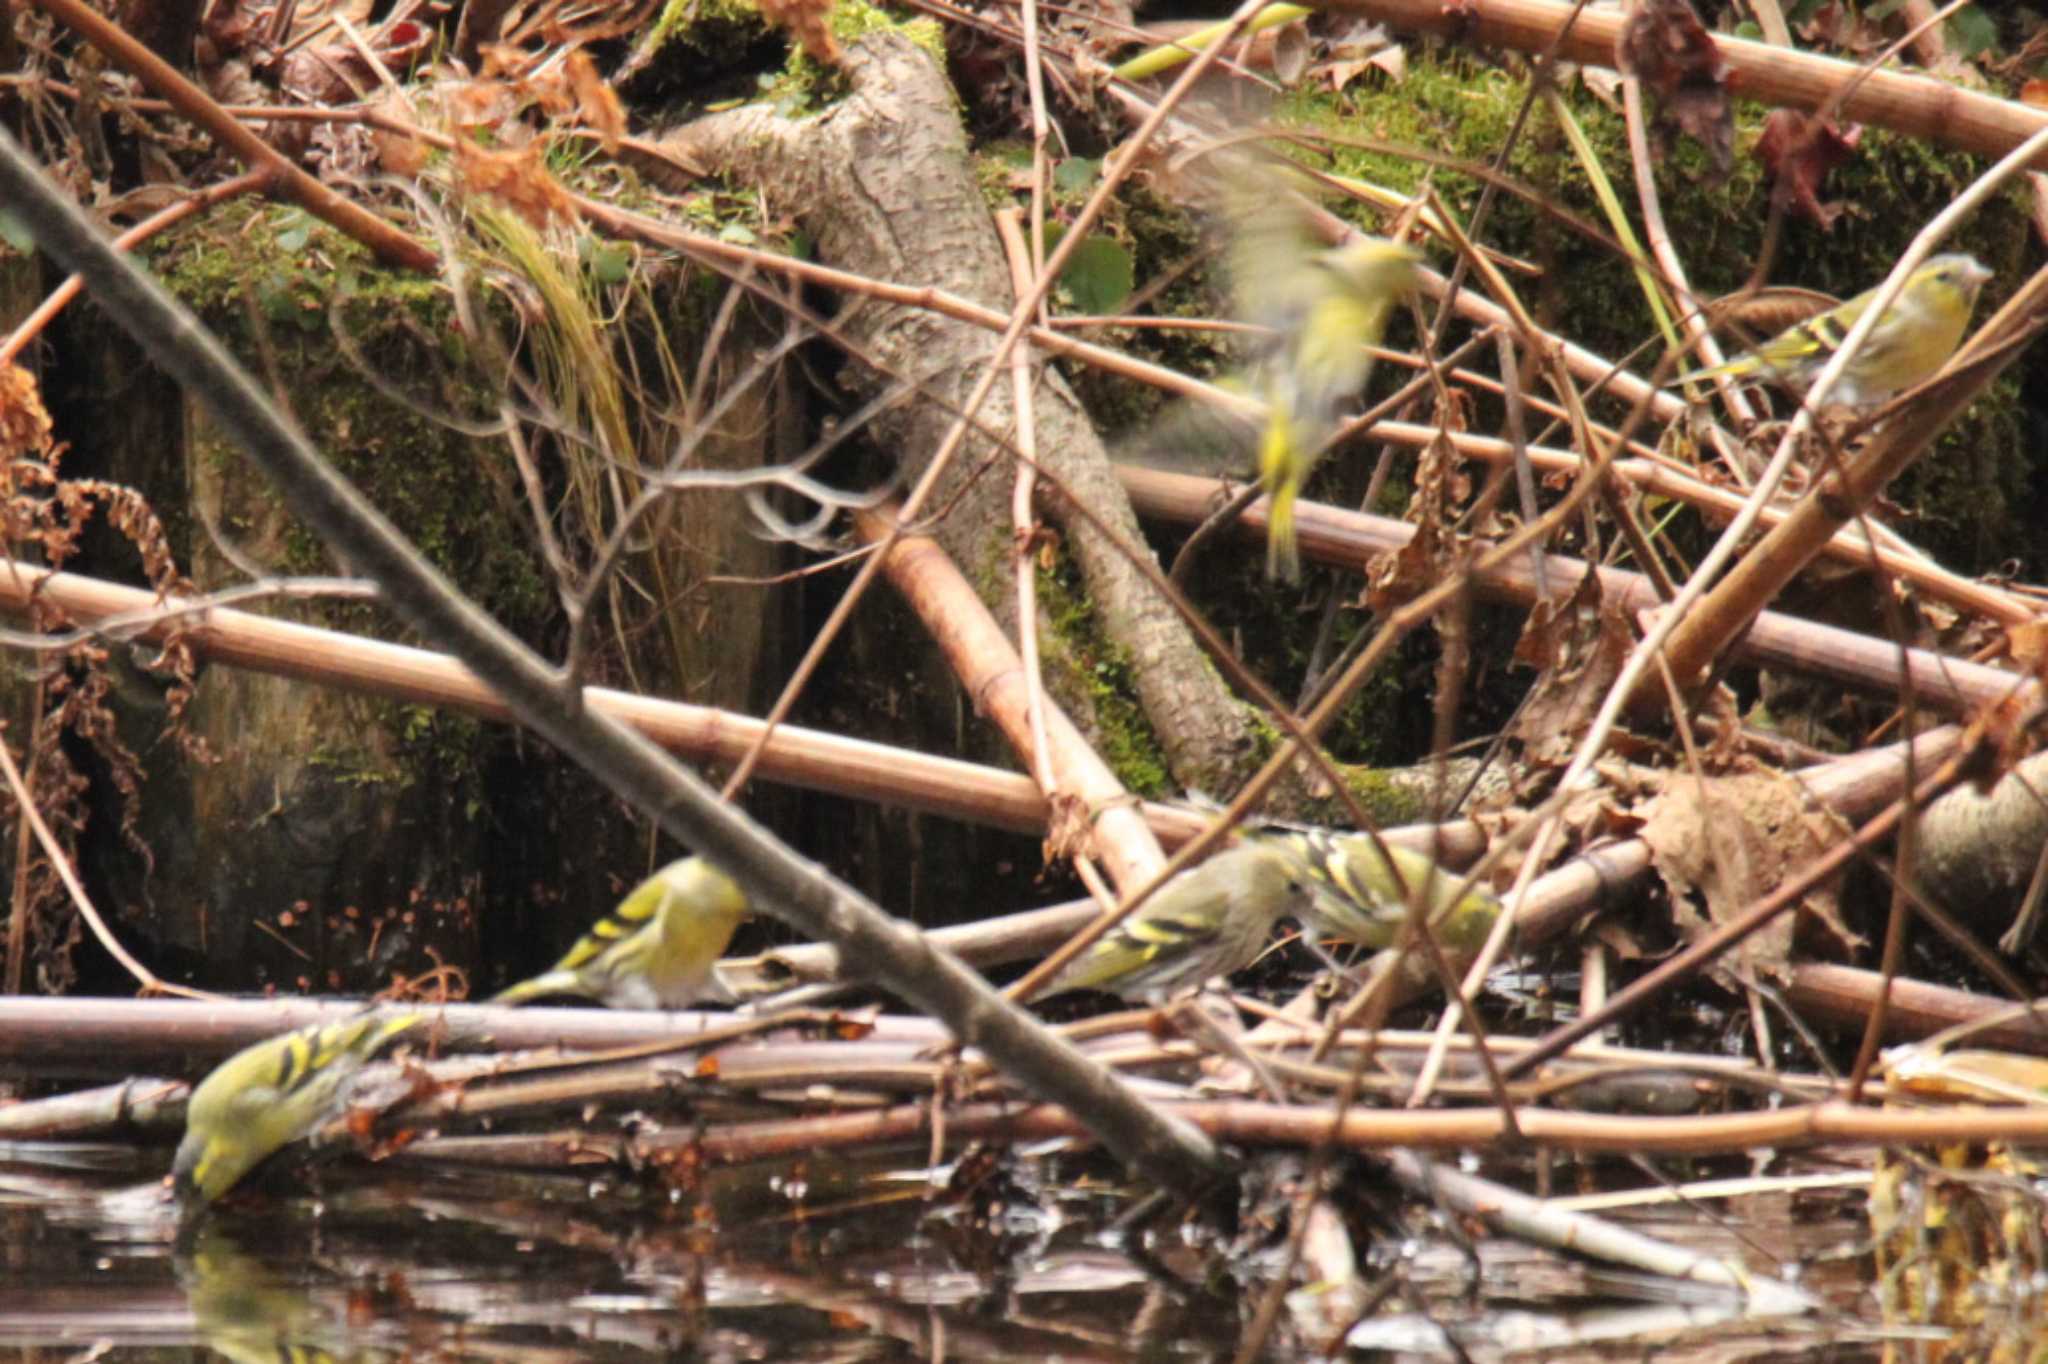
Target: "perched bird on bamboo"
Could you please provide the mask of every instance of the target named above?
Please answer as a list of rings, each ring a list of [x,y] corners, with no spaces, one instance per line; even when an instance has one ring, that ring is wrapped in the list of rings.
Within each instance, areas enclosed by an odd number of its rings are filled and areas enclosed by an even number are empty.
[[[1341,834],[1318,829],[1263,832],[1246,840],[1291,859],[1313,894],[1302,919],[1310,937],[1327,935],[1377,950],[1394,944],[1414,896],[1424,896],[1428,921],[1439,942],[1449,950],[1475,950],[1491,932],[1502,906],[1490,889],[1477,885],[1460,895],[1454,894],[1462,879],[1421,853],[1362,834]]]
[[[1043,996],[1084,988],[1103,990],[1136,1001],[1154,1002],[1244,968],[1257,956],[1280,918],[1306,912],[1312,895],[1301,859],[1269,848],[1243,845],[1227,849],[1176,876],[1071,962],[1044,988]]]
[[[1260,479],[1268,498],[1268,576],[1294,582],[1300,575],[1294,520],[1295,502],[1310,469],[1337,428],[1340,410],[1364,385],[1374,364],[1367,348],[1380,342],[1393,306],[1414,289],[1421,254],[1413,247],[1376,237],[1362,237],[1331,251],[1312,251],[1301,216],[1271,185],[1257,205],[1239,213],[1231,255],[1240,318],[1270,329],[1272,337],[1255,367],[1256,387],[1269,411],[1258,445]]]
[[[1966,253],[1934,256],[1911,275],[1827,394],[1827,403],[1868,409],[1935,374],[1953,354],[1964,336],[1980,290],[1993,274]],[[1839,349],[1846,336],[1875,298],[1875,288],[1787,329],[1752,350],[1721,365],[1692,373],[1691,380],[1726,375],[1747,383],[1772,381],[1802,394]]]
[[[713,968],[749,907],[737,883],[702,858],[692,856],[672,862],[641,883],[546,972],[502,991],[489,1002],[512,1005],[559,994],[594,999],[614,1008],[682,1008],[713,993]]]
[[[180,1201],[193,1211],[219,1198],[267,1156],[337,1117],[345,1109],[352,1080],[382,1049],[426,1019],[419,1011],[369,1011],[332,1024],[311,1026],[263,1040],[232,1055],[204,1078],[188,1099],[185,1134],[174,1158],[173,1189]]]

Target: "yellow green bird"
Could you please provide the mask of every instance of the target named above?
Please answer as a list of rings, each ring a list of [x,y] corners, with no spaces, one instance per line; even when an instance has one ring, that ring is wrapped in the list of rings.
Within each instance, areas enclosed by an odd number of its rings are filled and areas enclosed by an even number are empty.
[[[1298,873],[1314,892],[1304,920],[1305,930],[1318,937],[1324,934],[1374,949],[1392,946],[1407,915],[1411,897],[1423,895],[1429,924],[1443,946],[1454,951],[1475,951],[1490,933],[1502,907],[1498,898],[1486,887],[1476,885],[1461,895],[1453,895],[1462,878],[1421,853],[1359,833],[1341,834],[1319,829],[1262,833],[1246,840],[1282,854],[1297,863]]]
[[[1045,987],[1044,997],[1082,988],[1103,990],[1132,1000],[1155,1001],[1238,971],[1255,959],[1280,918],[1306,911],[1312,894],[1299,860],[1266,848],[1240,845],[1226,850],[1172,878],[1134,912],[1073,960]]]
[[[557,994],[594,999],[614,1008],[682,1008],[711,994],[713,970],[749,907],[737,883],[702,858],[693,856],[672,862],[641,883],[546,972],[502,991],[489,1002],[513,1005]]]
[[[1415,248],[1377,237],[1363,237],[1334,250],[1311,254],[1296,221],[1277,222],[1272,210],[1253,214],[1232,252],[1242,317],[1270,329],[1274,339],[1257,369],[1258,387],[1268,407],[1268,421],[1259,443],[1259,475],[1268,499],[1268,576],[1294,582],[1300,577],[1294,518],[1295,502],[1307,475],[1338,426],[1340,409],[1364,386],[1374,363],[1366,347],[1379,343],[1394,305],[1414,289],[1421,255]]]
[[[1935,374],[1957,349],[1967,329],[1979,291],[1993,273],[1967,254],[1953,253],[1933,257],[1912,274],[1831,389],[1826,401],[1854,408],[1873,407]],[[1802,394],[1830,360],[1875,297],[1875,288],[1791,327],[1756,348],[1721,365],[1693,373],[1692,380],[1726,375],[1746,382],[1773,381]]]
[[[188,1099],[185,1134],[174,1158],[173,1189],[190,1211],[205,1206],[230,1190],[265,1157],[338,1116],[346,1106],[348,1086],[366,1064],[394,1040],[420,1024],[427,1017],[418,1011],[362,1013],[337,1023],[310,1026],[263,1040],[232,1055],[204,1078]]]

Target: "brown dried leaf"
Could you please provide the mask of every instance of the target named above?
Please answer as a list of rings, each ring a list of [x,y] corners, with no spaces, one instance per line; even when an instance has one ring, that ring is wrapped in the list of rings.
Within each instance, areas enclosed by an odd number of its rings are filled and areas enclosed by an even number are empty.
[[[1340,92],[1354,80],[1375,64],[1371,60],[1352,59],[1327,61],[1316,64],[1312,71],[1319,86],[1333,93]]]
[[[313,104],[336,104],[364,99],[383,83],[377,68],[399,75],[425,50],[431,34],[417,23],[403,22],[378,29],[368,47],[376,63],[353,43],[339,42],[292,50],[279,62],[275,77],[278,88],[298,101]]]
[[[1644,804],[1642,835],[1670,894],[1679,926],[1692,938],[1741,914],[1840,838],[1824,815],[1810,814],[1801,788],[1780,773],[1761,771],[1703,779],[1689,774],[1674,775],[1665,791]],[[1734,955],[1745,975],[1763,972],[1783,979],[1795,932],[1795,916],[1789,912],[1743,942]],[[1840,921],[1834,892],[1830,889],[1808,893],[1801,908],[1817,917],[1845,944],[1860,942]],[[1703,918],[1691,905],[1694,892],[1704,899],[1707,911]]]
[[[519,99],[511,87],[497,80],[451,81],[438,82],[435,89],[448,130],[452,133],[485,130],[497,135],[510,125],[519,108]]]
[[[292,22],[280,45],[285,47],[302,44],[336,17],[344,18],[360,29],[368,26],[375,8],[374,0],[299,0],[292,11]],[[268,12],[263,15],[267,27],[272,18]]]
[[[1981,710],[1972,722],[1974,742],[1965,756],[1965,774],[1980,793],[1987,793],[2033,750],[2035,716],[2030,703],[2022,700],[2017,689]]]
[[[268,16],[257,13],[253,5],[242,3],[221,3],[211,7],[202,21],[199,42],[195,45],[194,63],[202,73],[211,66],[247,50],[255,41],[259,33],[267,34],[269,30]]]
[[[1724,296],[1707,304],[1705,310],[1708,323],[1716,331],[1733,326],[1759,338],[1773,336],[1835,306],[1840,301],[1820,291],[1791,287],[1771,287]]]
[[[1404,516],[1418,527],[1415,535],[1400,550],[1377,557],[1369,568],[1366,590],[1361,594],[1361,604],[1384,614],[1457,570],[1459,538],[1446,529],[1452,519],[1448,510],[1470,497],[1471,481],[1449,436],[1466,428],[1463,409],[1453,406],[1439,414],[1439,437],[1424,448],[1416,470],[1415,489]]]
[[[1689,0],[1638,0],[1617,36],[1615,54],[1618,69],[1639,79],[1658,99],[1660,106],[1655,133],[1661,146],[1667,142],[1672,125],[1697,140],[1712,156],[1716,184],[1732,170],[1733,121],[1726,66],[1712,37],[1703,26]]]
[[[577,116],[580,122],[597,132],[607,153],[615,153],[626,131],[625,113],[617,95],[598,72],[595,64],[586,52],[579,50],[570,54],[564,64],[566,80],[574,94]]]
[[[401,132],[380,128],[370,129],[371,142],[380,169],[390,174],[411,178],[424,171],[429,161],[430,149],[424,141]],[[401,92],[390,91],[378,103],[378,111],[397,121],[410,124],[416,115],[409,102]]]
[[[1850,59],[1882,49],[1888,44],[1882,24],[1866,20],[1862,13],[1863,6],[1851,6],[1828,0],[1808,14],[1796,27],[1797,34],[1811,46],[1835,51]]]
[[[1043,856],[1048,865],[1089,855],[1093,848],[1091,820],[1086,802],[1070,791],[1054,791],[1049,798],[1050,811],[1047,834],[1042,845]]]
[[[2009,628],[2007,632],[2008,651],[2012,660],[2037,678],[2048,676],[2048,623],[2036,620]]]
[[[1714,686],[1702,701],[1702,714],[1715,722],[1712,728],[1713,737],[1700,755],[1701,767],[1710,772],[1736,771],[1744,767],[1750,760],[1743,734],[1742,719],[1734,694],[1725,686]]]
[[[418,23],[407,21],[387,25],[380,30],[374,49],[387,68],[397,72],[407,67],[427,51],[434,37],[434,31]]]
[[[1800,111],[1781,108],[1771,112],[1752,154],[1764,163],[1774,180],[1773,201],[1784,210],[1801,214],[1827,231],[1844,209],[1842,205],[1823,203],[1818,194],[1828,171],[1847,161],[1861,140],[1860,125],[1842,131],[1834,122]]]
[[[1972,1103],[1988,1102],[2039,1105],[2048,1102],[2048,1059],[2003,1052],[1969,1049],[1935,1053],[1923,1047],[1905,1048],[1885,1059],[1884,1070],[1888,1087],[1908,1093]]]
[[[1578,787],[1566,795],[1557,816],[1571,846],[1586,847],[1613,838],[1634,836],[1639,830],[1640,820],[1619,804],[1611,783],[1616,770],[1627,770],[1628,764],[1602,760],[1594,770],[1605,780],[1598,784]]]
[[[840,64],[842,56],[830,29],[831,0],[760,0],[760,10],[768,21],[789,30],[809,57],[822,65],[836,66]]]
[[[15,363],[0,367],[0,461],[10,465],[25,458],[44,459],[50,447],[52,423],[40,396],[39,385],[31,372]]]
[[[1603,600],[1597,572],[1586,572],[1569,598],[1541,603],[1532,611],[1514,653],[1515,661],[1541,673],[1511,728],[1511,737],[1518,741],[1527,764],[1551,767],[1567,764],[1585,728],[1599,708],[1633,646],[1633,633],[1625,614]]]
[[[521,78],[532,66],[534,57],[521,47],[503,43],[483,44],[479,49],[479,77],[485,82]]]
[[[1313,44],[1304,26],[1299,24],[1287,24],[1273,31],[1272,69],[1276,79],[1285,86],[1293,87],[1308,68]]]
[[[538,228],[546,228],[553,220],[574,220],[577,215],[572,198],[542,166],[538,145],[503,151],[491,151],[477,146],[466,138],[456,141],[454,163],[461,192],[494,197]]]
[[[1366,588],[1359,603],[1376,612],[1389,612],[1433,585],[1437,579],[1435,567],[1441,559],[1439,527],[1433,519],[1418,526],[1416,534],[1398,550],[1377,556],[1368,567]]]

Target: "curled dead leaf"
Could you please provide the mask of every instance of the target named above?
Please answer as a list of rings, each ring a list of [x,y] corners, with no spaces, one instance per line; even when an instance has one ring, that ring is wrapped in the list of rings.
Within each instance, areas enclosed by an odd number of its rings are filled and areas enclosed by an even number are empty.
[[[1532,611],[1515,650],[1515,661],[1541,672],[1509,730],[1519,743],[1525,763],[1558,768],[1567,763],[1633,647],[1634,637],[1625,613],[1603,600],[1597,572],[1586,572],[1568,600],[1541,602]]]
[[[1671,895],[1676,920],[1688,937],[1696,937],[1738,916],[1839,840],[1841,834],[1827,815],[1810,810],[1803,790],[1781,773],[1764,770],[1702,779],[1689,774],[1672,775],[1665,790],[1644,804],[1642,837],[1652,852],[1652,862]],[[1789,963],[1797,916],[1786,913],[1736,948],[1736,962],[1747,972],[1783,978]],[[1830,887],[1809,892],[1800,905],[1847,946],[1862,942],[1840,919],[1835,891]],[[1695,893],[1706,904],[1704,916],[1691,907]]]
[[[542,165],[538,144],[504,151],[489,151],[464,138],[456,141],[454,161],[458,185],[463,193],[494,197],[539,229],[556,220],[573,221],[577,216],[572,198]]]
[[[2048,678],[2048,623],[2031,621],[2010,628],[2007,632],[2008,653],[2013,660],[2037,678]]]
[[[1705,308],[1708,324],[1717,331],[1732,327],[1759,338],[1773,336],[1837,305],[1838,300],[1820,291],[1789,287],[1772,287],[1728,295],[1708,303]]]
[[[1660,144],[1667,143],[1672,126],[1697,140],[1712,157],[1715,183],[1726,178],[1732,168],[1733,122],[1728,70],[1718,48],[1688,0],[1637,0],[1616,38],[1616,67],[1638,79],[1658,99],[1659,113],[1654,132]]]
[[[1853,125],[1846,130],[1826,119],[1801,111],[1780,108],[1770,113],[1753,152],[1774,178],[1773,201],[1784,211],[1799,213],[1826,230],[1830,228],[1845,206],[1823,202],[1818,195],[1827,173],[1850,158],[1861,139],[1861,128]]]
[[[1088,855],[1093,850],[1092,825],[1086,802],[1071,792],[1056,791],[1049,797],[1050,813],[1047,835],[1043,842],[1043,854],[1047,864]]]
[[[573,94],[577,119],[598,134],[607,152],[615,152],[626,131],[626,120],[623,107],[616,93],[602,77],[587,52],[579,50],[570,54],[564,64],[566,81]]]
[[[379,167],[387,173],[408,178],[416,176],[426,168],[429,160],[429,148],[422,140],[391,128],[372,128],[369,134]],[[377,106],[378,112],[401,124],[411,124],[416,114],[403,93],[392,91],[386,93]]]
[[[21,459],[47,455],[52,429],[51,419],[41,399],[38,381],[30,371],[17,364],[0,367],[0,455],[10,462]]]
[[[761,0],[760,11],[769,22],[789,30],[809,57],[822,65],[838,67],[843,57],[830,29],[831,0]]]

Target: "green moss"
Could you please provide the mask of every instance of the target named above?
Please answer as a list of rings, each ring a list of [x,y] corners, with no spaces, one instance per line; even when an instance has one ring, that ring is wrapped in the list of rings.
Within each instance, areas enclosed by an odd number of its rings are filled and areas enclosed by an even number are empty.
[[[1029,145],[1021,141],[1006,139],[986,144],[973,151],[971,164],[982,196],[992,211],[1014,205],[1020,201],[1015,185],[1017,176],[1030,172],[1033,159]]]
[[[944,32],[936,20],[928,17],[907,17],[861,0],[837,0],[830,11],[829,22],[834,37],[844,47],[871,33],[887,31],[899,32],[925,51],[943,72],[947,66]]]
[[[828,24],[834,39],[842,50],[874,32],[899,32],[928,54],[943,74],[947,67],[943,32],[935,20],[927,18],[906,19],[863,0],[836,0],[829,13]],[[792,42],[781,74],[762,78],[763,90],[786,116],[799,116],[829,104],[843,91],[843,75],[837,68],[820,65],[799,45]]]
[[[768,27],[753,0],[669,0],[644,39],[635,57],[642,63],[673,56],[672,49],[679,46],[701,56],[714,56],[738,46],[754,43],[765,37]]]
[[[1301,91],[1282,100],[1282,117],[1330,138],[1329,168],[1404,192],[1418,188],[1426,178],[1467,223],[1476,209],[1481,180],[1456,168],[1491,165],[1527,92],[1526,77],[1423,44],[1410,50],[1407,74],[1400,82],[1358,80],[1340,94]],[[1910,519],[1901,527],[1944,561],[1980,572],[2017,557],[2025,577],[2048,571],[2048,543],[2032,532],[2044,513],[2035,451],[2043,418],[2031,412],[2018,385],[2002,382],[1978,400],[1922,462],[1890,491]],[[1820,197],[1844,210],[1831,232],[1803,219],[1787,219],[1768,280],[1850,297],[1883,277],[1916,233],[1983,172],[1986,161],[1918,139],[1866,127],[1854,156],[1827,176]],[[1542,325],[1598,353],[1619,358],[1651,346],[1633,365],[1645,372],[1661,352],[1646,302],[1629,266],[1609,248],[1546,213],[1528,197],[1498,195],[1480,236],[1488,245],[1542,269],[1538,278],[1509,274]],[[1769,109],[1738,100],[1733,168],[1725,183],[1710,183],[1706,153],[1689,138],[1677,137],[1657,172],[1660,206],[1699,295],[1712,298],[1747,284],[1762,249],[1772,190],[1767,168],[1752,152]],[[1609,230],[1584,169],[1541,106],[1533,110],[1505,172],[1534,197]],[[1977,317],[1987,318],[2030,268],[2027,191],[2015,182],[1966,222],[1945,247],[1972,253],[1997,273]],[[1575,82],[1562,93],[1625,204],[1635,204],[1624,120]],[[1483,402],[1471,417],[1474,429],[1491,429],[1499,414]],[[1432,162],[1401,153],[1428,148]],[[1407,340],[1397,321],[1392,343]]]
[[[1100,730],[1094,736],[1099,752],[1127,789],[1140,796],[1157,797],[1175,790],[1167,760],[1139,704],[1128,655],[1102,638],[1093,619],[1091,603],[1077,592],[1075,573],[1063,555],[1057,568],[1038,572],[1041,659],[1047,687],[1053,694],[1085,698]]]
[[[702,67],[729,81],[734,73],[758,68],[760,57],[772,43],[786,46],[787,55],[780,72],[758,75],[758,97],[774,104],[785,117],[799,117],[829,102],[842,89],[839,71],[817,64],[779,28],[766,22],[753,0],[670,0],[642,43],[634,64],[641,66],[657,63],[670,70],[683,72]],[[874,32],[901,32],[945,70],[946,60],[943,30],[934,19],[904,16],[863,0],[838,0],[828,12],[827,24],[835,41],[843,48]]]
[[[480,719],[444,708],[413,705],[395,705],[390,727],[398,739],[408,774],[429,774],[446,790],[463,800],[463,817],[469,821],[479,817],[489,806],[480,756],[489,751],[492,735]]]
[[[1423,821],[1432,817],[1425,796],[1413,781],[1398,781],[1372,768],[1346,765],[1339,769],[1349,785],[1353,795],[1371,817],[1375,826],[1383,828]]]
[[[290,396],[291,414],[341,473],[357,485],[440,568],[505,620],[532,625],[553,614],[553,595],[533,555],[499,453],[428,415],[440,410],[471,419],[491,413],[496,403],[472,374],[448,298],[438,280],[378,268],[359,245],[293,209],[257,207],[165,239],[151,261],[161,276],[253,370]],[[293,522],[281,568],[300,573],[331,571],[331,562],[313,533]],[[395,402],[368,384],[336,342],[333,328],[345,332],[366,366],[417,399],[416,405]],[[480,463],[492,469],[504,495],[494,501],[478,475]],[[210,461],[240,457],[211,447],[200,454]]]
[[[309,760],[309,766],[322,771],[332,782],[345,787],[403,787],[408,784],[402,771],[387,765],[372,765],[374,755],[367,750],[355,749],[345,752],[329,747],[315,752]]]
[[[1399,82],[1360,80],[1339,93],[1302,91],[1282,100],[1281,119],[1327,136],[1329,169],[1407,193],[1428,181],[1468,223],[1482,184],[1475,171],[1494,161],[1526,96],[1523,75],[1477,62],[1462,53],[1423,46],[1411,52],[1407,75]],[[1868,128],[1854,158],[1828,178],[1822,197],[1843,203],[1847,214],[1831,233],[1799,220],[1790,222],[1771,279],[1846,294],[1857,292],[1882,275],[1921,224],[1943,208],[1984,168],[1977,158]],[[1603,353],[1622,355],[1650,335],[1647,311],[1627,265],[1609,249],[1546,217],[1529,197],[1500,195],[1481,236],[1490,246],[1544,266],[1545,280],[1522,285],[1564,334]],[[1769,109],[1738,100],[1734,164],[1725,184],[1709,184],[1706,152],[1690,138],[1678,137],[1658,168],[1661,207],[1699,291],[1710,297],[1744,283],[1760,250],[1771,190],[1764,165],[1750,153]],[[1586,172],[1539,103],[1504,168],[1508,177],[1542,203],[1553,203],[1608,231]],[[1626,205],[1634,202],[1625,124],[1620,115],[1574,82],[1562,94]],[[2018,186],[1969,225],[1954,243],[1998,268],[2013,266],[2026,241],[2023,193]]]
[[[529,638],[554,628],[559,605],[539,562],[501,450],[428,415],[440,411],[471,419],[495,412],[495,400],[476,376],[440,281],[380,269],[358,245],[293,209],[246,203],[157,242],[150,257],[156,272],[266,385],[286,396],[290,414],[339,473],[357,487],[441,570],[496,617]],[[282,573],[333,573],[333,559],[311,529],[282,513],[279,496],[211,428],[201,428],[191,451],[221,495],[222,529]],[[345,784],[410,784],[430,770],[456,791],[475,779],[480,732],[473,722],[397,704],[387,709],[385,751],[414,755],[396,767],[372,745],[320,752],[313,761]],[[332,601],[304,607],[305,616],[331,628],[385,637],[393,632],[383,607],[361,601]],[[349,336],[363,366],[415,399],[402,404],[379,392],[337,344],[332,326]]]

